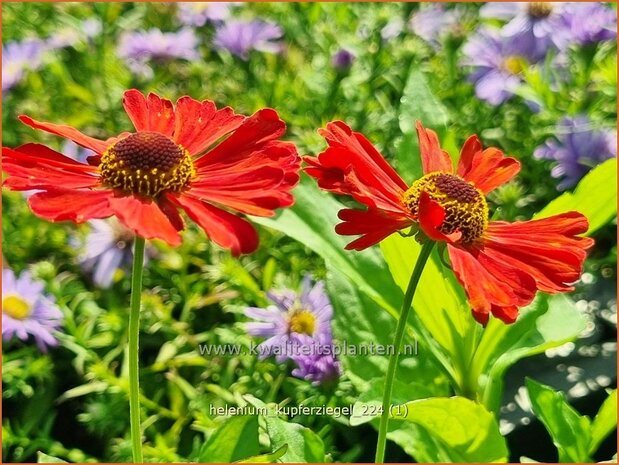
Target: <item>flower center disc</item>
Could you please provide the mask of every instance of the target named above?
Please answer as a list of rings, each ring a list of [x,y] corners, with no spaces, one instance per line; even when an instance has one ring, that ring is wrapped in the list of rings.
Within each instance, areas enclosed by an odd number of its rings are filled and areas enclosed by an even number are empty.
[[[531,17],[538,18],[544,18],[549,16],[552,12],[553,6],[550,2],[531,2],[528,7],[528,13]]]
[[[31,312],[31,308],[30,304],[23,299],[17,296],[11,295],[6,297],[2,301],[2,309],[3,313],[15,319],[20,320],[24,320],[29,316]]]
[[[476,188],[472,184],[457,176],[438,172],[434,172],[424,176],[413,183],[403,196],[403,203],[410,211],[414,218],[418,218],[418,211],[420,196],[422,192],[428,193],[431,199],[439,203],[444,209],[446,214],[444,222],[440,229],[443,234],[450,234],[460,231],[462,236],[458,243],[470,244],[480,237],[486,229],[488,222],[488,207],[483,193]]]
[[[307,335],[312,336],[315,330],[316,323],[316,319],[313,313],[309,311],[305,310],[298,310],[293,312],[290,318],[289,325],[290,332],[294,332]]]
[[[105,151],[102,155],[100,167],[102,180],[105,185],[132,193],[140,194],[149,197],[155,197],[163,191],[168,190],[178,192],[184,188],[195,174],[195,170],[190,155],[183,147],[176,144],[169,138],[160,133],[143,131],[133,134],[119,141]]]

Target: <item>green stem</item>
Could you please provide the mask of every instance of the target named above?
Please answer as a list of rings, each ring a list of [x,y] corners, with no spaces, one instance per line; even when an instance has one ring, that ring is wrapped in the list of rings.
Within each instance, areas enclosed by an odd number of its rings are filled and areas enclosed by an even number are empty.
[[[385,383],[382,406],[382,412],[380,421],[375,463],[384,463],[387,430],[389,418],[392,394],[399,353],[400,351],[408,317],[411,307],[415,291],[420,279],[422,272],[434,245],[434,242],[428,240],[422,247],[410,279],[404,298],[397,326],[393,344],[394,350],[390,355]]]
[[[141,237],[137,236],[135,240],[134,256],[132,278],[131,304],[129,324],[129,363],[130,413],[131,435],[133,458],[133,463],[143,463],[142,442],[141,436],[140,417],[139,372],[139,323],[143,268],[144,257],[145,239]]]

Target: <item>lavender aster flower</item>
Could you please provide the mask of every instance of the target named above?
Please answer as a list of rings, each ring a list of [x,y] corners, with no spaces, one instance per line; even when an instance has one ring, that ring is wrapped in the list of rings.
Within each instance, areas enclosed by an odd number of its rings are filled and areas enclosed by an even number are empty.
[[[177,16],[182,25],[199,27],[203,26],[208,22],[215,22],[222,21],[228,18],[230,13],[230,3],[220,2],[188,2],[184,3],[178,3],[178,11]]]
[[[484,5],[480,10],[480,17],[510,20],[503,28],[501,32],[504,37],[511,38],[518,42],[523,53],[533,62],[541,61],[546,54],[555,44],[553,40],[559,29],[563,27],[562,16],[564,4],[560,2],[531,2],[527,3],[511,2],[491,2]]]
[[[150,62],[164,62],[174,59],[194,60],[200,57],[197,50],[198,40],[193,30],[187,28],[174,32],[165,32],[154,28],[147,31],[129,32],[124,33],[121,37],[118,49],[119,56],[123,58],[133,72],[147,78],[152,75],[152,69],[146,64]]]
[[[557,188],[563,190],[573,186],[591,169],[604,161],[617,156],[617,135],[616,131],[594,129],[589,119],[583,115],[572,117],[565,117],[558,125],[556,138],[549,139],[542,145],[535,149],[534,156],[540,159],[550,159],[558,162],[551,172],[553,177],[562,179]]]
[[[333,66],[337,71],[344,72],[349,70],[356,58],[355,54],[346,49],[342,48],[336,52],[333,56],[331,61]]]
[[[459,23],[462,17],[462,10],[458,9],[446,9],[442,4],[428,4],[423,6],[420,10],[412,15],[409,24],[411,31],[433,46],[438,47],[442,38],[452,33]]]
[[[46,46],[48,50],[60,49],[62,48],[75,46],[80,42],[84,40],[91,39],[101,33],[102,29],[102,24],[100,20],[95,18],[90,18],[83,21],[77,29],[69,26],[63,28],[49,37],[46,42]]]
[[[246,324],[246,330],[250,335],[269,338],[258,346],[261,360],[271,355],[276,355],[276,360],[280,363],[295,356],[300,354],[300,346],[312,346],[314,342],[322,339],[331,340],[331,328],[330,324],[333,310],[329,299],[324,290],[324,282],[317,282],[312,288],[309,276],[305,276],[300,295],[289,289],[278,292],[268,292],[267,297],[275,304],[265,308],[259,308],[251,307],[246,309],[245,315],[257,321]]]
[[[214,40],[214,44],[216,48],[227,50],[234,55],[239,57],[244,60],[248,59],[250,50],[256,50],[264,52],[277,53],[282,52],[282,44],[276,41],[284,34],[279,25],[258,20],[253,21],[231,21],[222,26],[217,29]]]
[[[486,101],[492,105],[499,105],[512,97],[517,89],[522,83],[521,72],[526,61],[518,41],[501,37],[497,29],[481,28],[463,45],[463,56],[462,65],[473,66],[473,70],[468,79],[475,84],[475,90],[477,97]]]
[[[559,30],[558,38],[560,41],[559,45],[562,49],[572,43],[582,45],[595,44],[602,41],[616,40],[617,29],[616,31],[617,17],[615,10],[609,6],[596,2],[590,3],[569,3],[565,5],[562,20],[565,27]]]
[[[403,19],[397,17],[390,20],[381,30],[381,39],[387,42],[399,36],[403,32],[405,23]]]
[[[58,342],[53,335],[54,331],[61,326],[63,316],[61,311],[56,307],[54,301],[43,293],[43,283],[33,280],[29,272],[23,272],[21,277],[17,278],[12,270],[2,269],[2,332],[3,340],[8,341],[16,337],[24,341],[28,339],[29,335],[33,336],[40,351],[45,353],[48,347],[56,346]]]
[[[78,258],[80,264],[85,271],[92,273],[93,283],[102,288],[107,288],[111,286],[116,272],[119,268],[129,267],[133,259],[133,253],[132,248],[134,240],[134,234],[113,218],[106,220],[91,220],[87,223],[91,224],[92,230],[85,240],[82,253]]]
[[[2,89],[3,93],[18,84],[23,78],[27,70],[37,70],[41,65],[45,47],[43,41],[36,39],[28,39],[21,42],[12,42],[3,47],[2,54]]]

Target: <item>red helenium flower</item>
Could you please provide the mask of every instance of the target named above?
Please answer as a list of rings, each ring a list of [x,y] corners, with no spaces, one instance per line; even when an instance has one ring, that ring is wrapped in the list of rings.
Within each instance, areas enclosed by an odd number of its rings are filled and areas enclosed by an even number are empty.
[[[129,90],[124,93],[123,105],[136,130],[132,133],[123,133],[105,141],[92,138],[69,126],[39,122],[27,116],[20,116],[20,120],[31,127],[67,138],[96,153],[85,165],[42,145],[30,143],[14,148],[3,147],[3,169],[9,175],[3,184],[13,190],[39,190],[28,200],[33,213],[52,222],[67,220],[79,223],[92,219],[116,216],[127,227],[146,239],[161,239],[176,247],[181,241],[178,232],[185,227],[178,209],[183,211],[202,228],[213,241],[237,254],[254,252],[258,244],[257,233],[251,224],[228,210],[258,216],[272,216],[276,208],[292,206],[294,200],[290,191],[298,181],[300,159],[293,144],[277,140],[285,133],[285,124],[273,109],[263,109],[248,117],[236,114],[229,106],[218,110],[213,102],[206,100],[199,102],[187,96],[181,97],[175,104],[152,93],[146,97],[137,90]]]
[[[336,232],[342,235],[361,235],[348,245],[347,249],[361,250],[377,243],[393,233],[416,223],[429,239],[445,242],[454,273],[466,291],[475,319],[485,325],[491,314],[507,323],[515,322],[519,307],[529,304],[538,290],[550,293],[573,291],[572,283],[579,278],[588,249],[594,244],[592,239],[578,236],[588,230],[588,220],[579,212],[569,212],[539,220],[514,222],[490,221],[485,195],[514,177],[521,168],[517,159],[507,157],[497,148],[483,149],[476,135],[469,137],[462,147],[459,162],[455,172],[449,154],[441,149],[436,133],[416,123],[424,175],[409,187],[364,136],[338,121],[330,123],[319,131],[330,146],[316,157],[305,157],[307,174],[317,179],[319,186],[327,191],[350,196],[365,206],[366,210],[342,209],[338,217],[344,221],[336,226]]]

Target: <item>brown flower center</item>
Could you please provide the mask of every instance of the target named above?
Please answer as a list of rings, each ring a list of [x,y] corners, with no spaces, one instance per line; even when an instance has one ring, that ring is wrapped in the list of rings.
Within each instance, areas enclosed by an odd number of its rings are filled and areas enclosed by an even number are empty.
[[[531,17],[538,18],[543,18],[547,17],[552,13],[553,7],[552,3],[548,2],[531,2],[528,7],[528,13]]]
[[[480,238],[488,225],[488,207],[483,193],[476,188],[472,184],[457,176],[439,172],[434,172],[424,176],[413,183],[409,189],[403,194],[402,202],[409,210],[414,218],[418,218],[420,197],[422,192],[426,192],[431,199],[439,203],[444,209],[446,213],[445,219],[440,229],[443,234],[450,234],[460,231],[462,236],[459,242],[465,244],[469,244]]]
[[[182,146],[178,145],[169,138],[160,133],[143,131],[133,134],[119,141],[104,152],[101,159],[100,170],[103,184],[113,188],[118,188],[130,193],[139,194],[149,197],[155,197],[165,190],[180,192],[189,182],[195,174],[195,169],[189,153]]]

